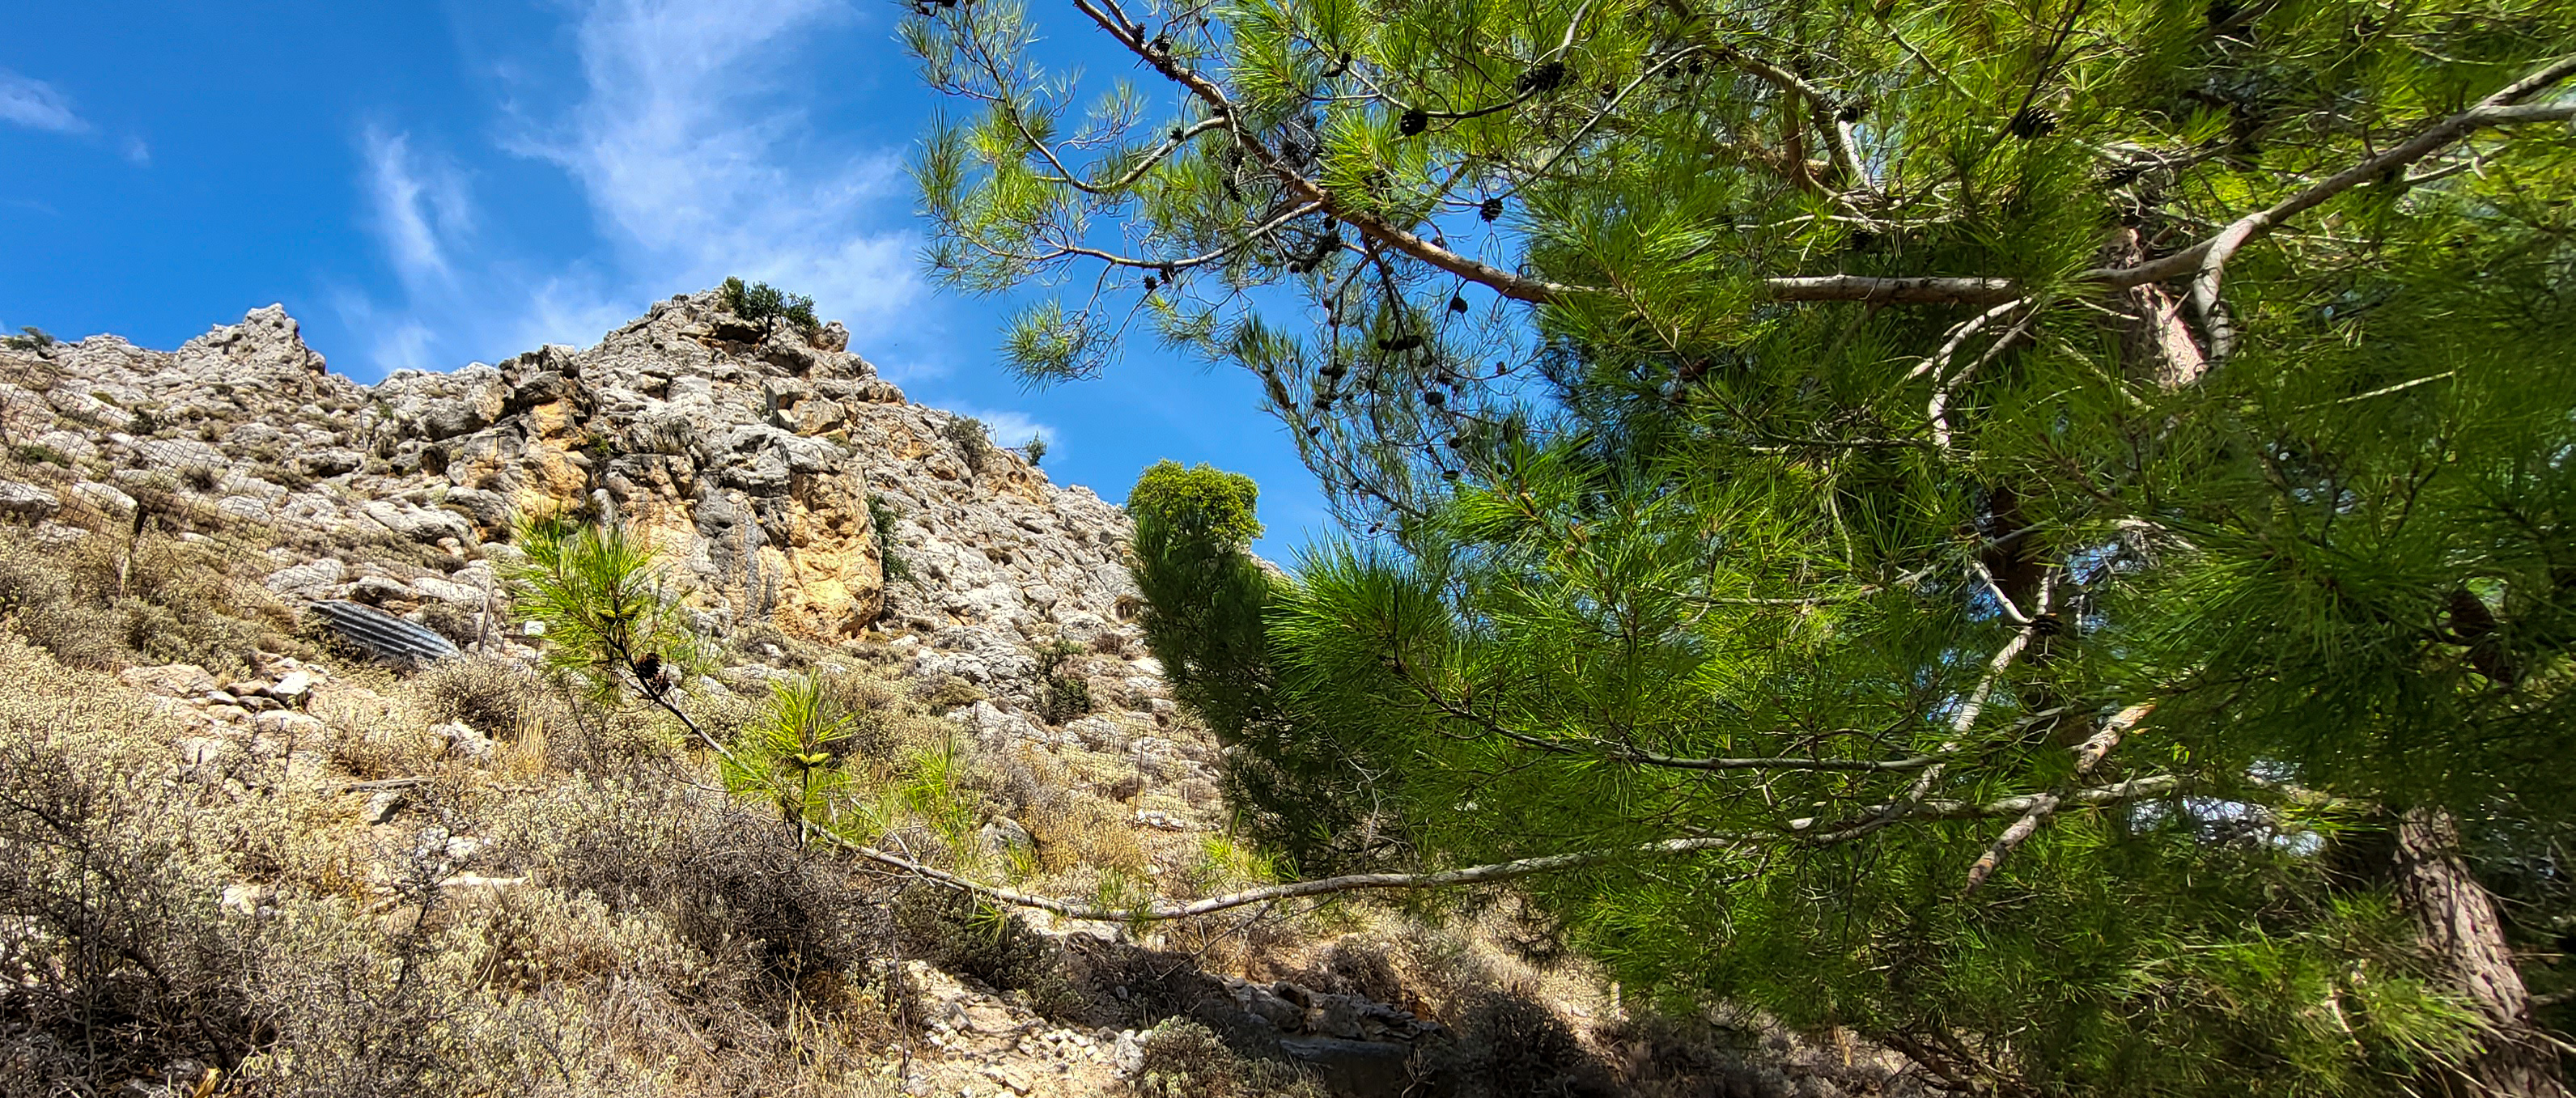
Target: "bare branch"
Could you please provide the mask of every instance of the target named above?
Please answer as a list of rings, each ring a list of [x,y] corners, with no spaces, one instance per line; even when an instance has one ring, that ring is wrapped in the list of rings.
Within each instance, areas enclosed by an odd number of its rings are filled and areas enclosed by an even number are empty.
[[[1983,802],[1935,799],[1866,806],[1862,823],[1818,833],[1807,840],[1811,843],[1828,844],[1848,841],[1881,828],[1887,819],[1968,820],[2019,817],[2030,812],[2048,794],[2030,794]],[[2055,799],[2056,806],[2103,807],[2167,795],[2183,787],[2183,779],[2176,775],[2156,775],[2080,790]],[[1790,820],[1787,828],[1794,833],[1813,830],[1819,821],[1809,818]]]
[[[1958,348],[1986,324],[2023,304],[2023,299],[2015,298],[2004,302],[1955,326],[1941,346],[1918,363],[1902,380],[1910,381],[1928,374],[1933,375],[1937,381]]]
[[[1153,270],[1182,270],[1217,261],[1238,251],[1296,219],[1319,211],[1322,207],[1312,202],[1293,208],[1246,233],[1244,237],[1215,250],[1191,257],[1167,260],[1141,259],[1079,245],[1060,245],[1046,254],[1035,256],[1007,256],[1021,262],[1042,263],[1067,256],[1081,256],[1098,260],[1108,265]]]
[[[1833,275],[1770,278],[1765,282],[1773,300],[1788,302],[1818,302],[1839,301],[1878,304],[1959,304],[1992,305],[2015,300],[2021,295],[2013,280],[2000,278],[1956,277],[1878,277],[1839,274]]]
[[[1837,165],[1851,183],[1866,192],[1874,193],[1876,189],[1858,154],[1853,130],[1847,122],[1841,121],[1837,113],[1843,105],[1832,96],[1785,69],[1735,50],[1725,50],[1721,55],[1747,71],[1807,100],[1816,118],[1816,124],[1827,134],[1834,148]]]
[[[1227,894],[1183,904],[1159,904],[1120,909],[1084,905],[985,884],[822,831],[827,840],[861,858],[1011,905],[1046,911],[1066,918],[1112,922],[1169,921],[1286,899],[1374,890],[1417,890],[1489,883],[1635,858],[1675,855],[1738,847],[1752,840],[1744,836],[1718,836],[1678,839],[1614,849],[1551,855],[1428,873],[1387,873],[1357,874],[1297,882]]]
[[[2194,303],[2205,311],[2214,298],[2225,264],[2241,246],[2290,218],[2360,184],[2375,180],[2452,144],[2481,128],[2539,121],[2561,121],[2576,117],[2576,103],[2518,105],[2522,100],[2576,73],[2576,53],[2551,62],[2484,99],[2476,106],[2432,124],[2412,138],[2311,186],[2272,206],[2240,218],[2209,239],[2189,249],[2131,268],[2086,271],[2078,278],[2122,287],[2192,274]]]
[[[1161,143],[1123,176],[1104,184],[1088,184],[1074,177],[1073,172],[1027,130],[1015,111],[1010,114],[1014,125],[1033,148],[1063,175],[1038,177],[1038,181],[1068,185],[1087,194],[1098,196],[1123,191],[1171,154],[1199,135],[1225,126],[1224,119],[1216,117],[1204,119],[1181,130]]]
[[[1962,897],[1974,892],[1991,876],[2003,860],[2027,840],[2069,797],[2080,798],[2084,793],[2068,793],[2062,790],[2033,796],[2029,806],[1970,868]],[[2082,782],[2140,721],[2155,710],[2155,702],[2132,705],[2111,717],[2090,737],[2075,749],[2075,769],[2067,785]]]

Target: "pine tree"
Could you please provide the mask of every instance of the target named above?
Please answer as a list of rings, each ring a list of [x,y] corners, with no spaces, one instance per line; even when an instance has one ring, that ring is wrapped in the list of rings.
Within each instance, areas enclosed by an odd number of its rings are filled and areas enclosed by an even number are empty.
[[[1323,793],[1385,813],[1427,867],[1585,851],[1655,851],[1528,880],[1621,978],[1680,997],[1727,996],[1803,1026],[1854,1028],[1903,1050],[1946,1086],[2041,1093],[2565,1093],[2551,1038],[2534,1014],[2512,935],[2468,854],[2545,860],[2573,805],[2568,645],[2575,639],[2576,344],[2568,243],[2576,229],[2576,10],[2531,2],[2434,11],[2369,4],[1341,4],[1287,0],[1130,13],[1107,0],[1074,0],[1079,22],[1135,56],[1153,93],[1122,86],[1070,127],[1071,93],[1032,62],[1026,10],[998,3],[934,8],[906,25],[929,79],[979,112],[933,133],[915,170],[938,226],[932,264],[957,286],[992,291],[1094,267],[1110,291],[1023,313],[1005,347],[1032,380],[1083,377],[1108,365],[1131,306],[1179,344],[1252,371],[1360,542],[1325,550],[1251,604],[1159,602],[1242,654],[1196,704],[1212,713],[1256,702],[1312,757],[1354,760]]]
[[[1257,487],[1249,477],[1164,461],[1145,469],[1124,504],[1135,524],[1132,571],[1146,606],[1139,622],[1176,698],[1204,718],[1226,752],[1225,791],[1239,828],[1301,871],[1324,872],[1386,867],[1402,848],[1398,819],[1376,810],[1367,792],[1392,777],[1313,728],[1282,707],[1264,618],[1285,593],[1284,580],[1250,556],[1249,546],[1262,530],[1255,516]]]

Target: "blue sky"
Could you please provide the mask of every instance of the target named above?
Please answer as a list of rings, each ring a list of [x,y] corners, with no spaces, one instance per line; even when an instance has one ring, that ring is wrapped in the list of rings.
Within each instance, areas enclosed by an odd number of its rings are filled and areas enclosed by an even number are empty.
[[[657,299],[740,275],[814,295],[820,313],[848,324],[857,350],[923,403],[985,416],[1009,444],[1044,431],[1051,475],[1118,500],[1143,465],[1165,457],[1248,472],[1263,485],[1264,553],[1279,558],[1331,525],[1282,428],[1258,411],[1255,380],[1172,358],[1142,339],[1107,379],[1027,393],[999,368],[995,349],[1007,301],[968,298],[931,286],[917,261],[924,233],[904,163],[938,104],[892,37],[899,9],[887,0],[791,0],[763,5],[602,0],[586,3],[18,5],[0,47],[0,326],[36,325],[67,339],[105,331],[163,349],[270,302],[283,302],[334,369],[370,382],[398,368],[449,369],[554,342],[586,346]],[[1124,72],[1117,56],[1085,56],[1095,75]],[[1058,16],[1068,51],[1092,45]]]

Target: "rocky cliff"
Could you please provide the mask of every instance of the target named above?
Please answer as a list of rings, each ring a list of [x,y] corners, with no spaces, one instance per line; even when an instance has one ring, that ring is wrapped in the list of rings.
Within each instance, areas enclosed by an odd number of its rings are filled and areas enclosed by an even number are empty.
[[[614,515],[645,535],[684,578],[702,632],[719,638],[776,631],[799,641],[891,640],[916,646],[920,675],[960,675],[1010,705],[1027,705],[1035,688],[1028,648],[1044,638],[1118,649],[1136,602],[1121,560],[1126,519],[1085,487],[1058,487],[1016,452],[996,447],[971,421],[913,403],[848,346],[838,323],[811,333],[741,321],[711,292],[670,298],[587,349],[555,346],[446,373],[400,372],[371,387],[329,372],[280,306],[264,307],[164,354],[107,335],[12,353],[18,385],[0,390],[0,430],[78,473],[66,490],[29,484],[21,510],[76,506],[113,522],[136,518],[137,498],[175,503],[156,519],[184,523],[192,507],[274,530],[269,588],[289,603],[348,598],[444,625],[462,620],[468,644],[487,631],[496,556],[514,515]],[[1151,672],[1129,668],[1100,686],[1114,698]]]

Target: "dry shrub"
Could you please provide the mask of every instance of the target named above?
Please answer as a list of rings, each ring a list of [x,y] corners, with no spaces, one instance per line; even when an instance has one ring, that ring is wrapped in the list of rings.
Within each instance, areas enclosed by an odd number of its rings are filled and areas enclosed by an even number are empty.
[[[1139,1036],[1141,1061],[1128,1080],[1136,1093],[1147,1098],[1325,1098],[1323,1087],[1295,1066],[1274,1060],[1247,1057],[1237,1052],[1209,1028],[1195,1021],[1172,1019]]]
[[[766,618],[755,618],[736,626],[727,638],[727,645],[739,662],[757,663],[801,672],[811,667],[820,650],[816,646],[791,637]]]
[[[44,655],[14,638],[0,638],[0,673],[12,686],[0,695],[0,927],[0,1066],[0,1092],[73,1093],[92,1079],[155,1075],[175,1059],[230,1064],[248,1050],[254,1015],[242,978],[261,947],[254,928],[222,919],[216,908],[224,866],[195,840],[221,829],[232,800],[222,779],[182,781],[163,742],[168,732],[101,682],[61,671]]]
[[[1025,822],[1037,844],[1041,868],[1048,872],[1064,872],[1086,866],[1108,871],[1142,874],[1148,863],[1147,854],[1137,836],[1131,818],[1123,808],[1087,793],[1072,793],[1056,803],[1025,815]]]
[[[473,644],[483,639],[483,622],[479,611],[453,603],[432,600],[420,606],[420,624],[460,647]]]
[[[333,829],[356,801],[330,777],[228,744],[181,759],[176,728],[111,677],[63,669],[37,648],[0,633],[0,808],[0,1096],[102,1093],[141,1079],[144,1093],[184,1093],[218,1067],[233,1094],[885,1094],[875,1056],[904,1010],[899,983],[883,980],[882,911],[843,883],[839,866],[800,851],[775,821],[673,783],[651,789],[587,783],[547,793],[500,790],[461,775],[422,785],[373,851],[361,831]],[[338,724],[370,726],[385,739],[421,734],[415,714],[362,688],[399,692],[388,679],[355,674],[340,683]],[[477,873],[534,880],[495,887],[441,887],[444,877],[468,865]],[[459,854],[448,837],[469,828],[493,846]]]
[[[1117,801],[1134,802],[1141,794],[1147,784],[1147,778],[1140,772],[1131,772],[1123,775],[1101,789],[1102,796]]]
[[[940,886],[916,885],[901,892],[893,905],[893,921],[907,952],[954,974],[970,977],[1000,991],[1019,993],[1032,1008],[1051,1016],[1065,1016],[1079,1011],[1086,1005],[1071,982],[1060,945],[1030,929],[1017,911],[989,906],[967,893]]]
[[[113,666],[123,654],[123,617],[79,594],[68,570],[62,566],[57,554],[38,552],[22,538],[0,538],[0,616],[14,620],[19,633],[69,666],[101,669]]]
[[[1522,1095],[1613,1096],[1608,1070],[1561,1019],[1526,991],[1487,991],[1470,1002],[1454,1028],[1455,1040],[1429,1058],[1430,1073],[1459,1098],[1517,1098]]]
[[[257,583],[271,562],[225,551],[213,543],[191,543],[153,532],[136,539],[127,563],[124,538],[98,532],[67,546],[42,546],[0,527],[0,593],[28,636],[69,664],[102,668],[127,660],[149,663],[191,662],[223,674],[251,669],[260,650],[283,650],[295,625],[291,614]]]
[[[631,774],[646,764],[670,760],[680,752],[685,730],[661,711],[635,706],[607,706],[556,686],[556,697],[562,701],[544,725],[547,768],[552,771],[604,775]]]
[[[934,712],[971,705],[989,696],[981,689],[961,676],[950,674],[933,681],[921,683],[914,688],[913,695],[916,700]]]
[[[654,911],[678,938],[717,964],[756,975],[756,989],[769,995],[784,994],[815,973],[848,971],[886,953],[883,911],[851,882],[838,862],[799,845],[794,831],[775,816],[757,813],[720,794],[669,783],[581,785],[553,796],[513,836],[517,846],[557,889],[594,896],[613,912]]]
[[[514,739],[561,706],[540,674],[518,663],[492,656],[468,655],[434,662],[411,680],[411,690],[432,721],[460,721],[494,739]]]
[[[362,688],[320,692],[310,706],[310,713],[324,722],[330,733],[323,748],[332,763],[341,770],[366,780],[415,776],[434,771],[451,750],[450,742],[431,733],[417,716],[387,701],[372,689]],[[389,681],[373,680],[390,688]]]
[[[879,760],[891,757],[900,747],[922,740],[917,713],[901,688],[874,673],[838,669],[821,677],[821,685],[827,700],[850,718],[849,754],[865,759]]]

